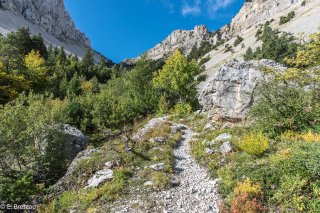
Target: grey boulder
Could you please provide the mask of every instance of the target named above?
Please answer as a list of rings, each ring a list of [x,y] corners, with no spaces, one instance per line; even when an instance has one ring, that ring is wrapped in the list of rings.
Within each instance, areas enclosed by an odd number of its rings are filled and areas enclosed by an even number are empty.
[[[83,134],[80,130],[68,124],[64,124],[59,131],[63,134],[64,140],[64,150],[67,158],[70,159],[74,159],[80,151],[83,151],[87,146],[89,141],[88,137]]]
[[[203,106],[203,111],[210,113],[214,119],[226,118],[236,120],[244,118],[247,112],[254,102],[254,92],[259,82],[264,78],[264,74],[260,71],[262,67],[272,68],[278,71],[285,69],[283,66],[271,60],[262,60],[258,61],[240,62],[234,61],[224,64],[217,73],[210,79],[208,81],[200,93],[199,98],[199,103]]]

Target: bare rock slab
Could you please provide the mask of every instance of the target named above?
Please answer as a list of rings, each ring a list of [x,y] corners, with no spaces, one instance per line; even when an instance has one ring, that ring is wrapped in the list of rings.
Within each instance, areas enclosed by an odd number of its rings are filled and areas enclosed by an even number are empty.
[[[95,173],[93,177],[90,179],[88,181],[86,188],[90,188],[99,186],[102,183],[106,181],[114,179],[113,178],[113,171],[110,169],[104,169]]]

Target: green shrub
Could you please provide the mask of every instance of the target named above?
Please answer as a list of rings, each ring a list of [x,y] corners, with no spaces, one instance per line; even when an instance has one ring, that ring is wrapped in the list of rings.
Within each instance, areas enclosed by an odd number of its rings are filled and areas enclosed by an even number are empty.
[[[263,31],[259,28],[256,33],[255,36],[257,38],[259,38],[263,33]]]
[[[190,60],[194,59],[197,60],[199,59],[209,52],[213,49],[215,48],[208,42],[206,41],[201,43],[199,48],[197,48],[197,45],[193,46],[192,50],[191,51],[188,56],[189,61]]]
[[[198,83],[199,82],[202,82],[206,80],[207,79],[207,75],[205,74],[200,74],[197,78]]]
[[[201,66],[208,62],[210,59],[210,57],[204,57],[206,58],[202,58],[199,63],[199,66]]]
[[[168,112],[170,108],[170,106],[164,95],[163,94],[160,98],[158,105],[158,113],[160,114],[164,114],[168,113]]]
[[[18,204],[22,204],[26,202],[30,202],[32,198],[33,195],[37,195],[40,196],[44,193],[43,187],[44,189],[43,185],[37,184],[36,185],[32,175],[25,174],[20,176],[14,180],[15,179],[4,178],[0,178],[0,200],[4,201],[8,201],[15,202]]]
[[[182,117],[190,115],[192,112],[192,108],[190,104],[182,103],[178,103],[180,104],[176,104],[174,108],[174,114],[179,117]]]
[[[260,84],[257,91],[258,100],[251,110],[251,117],[260,128],[272,135],[277,135],[289,130],[299,132],[310,129],[313,129],[315,125],[319,125],[320,120],[319,89],[318,91],[319,85],[316,80],[309,82],[312,78],[314,70],[310,70],[308,77],[303,77],[302,71],[295,70],[292,74],[290,68],[286,73],[280,76],[274,76],[268,80]],[[310,89],[306,90],[307,84]]]
[[[253,132],[246,134],[242,137],[240,141],[237,142],[237,146],[242,150],[251,155],[255,156],[259,156],[265,152],[269,147],[269,140],[268,138],[264,136],[262,132]]]
[[[262,35],[258,36],[262,41],[262,46],[257,48],[256,51],[249,47],[244,57],[245,61],[251,60],[270,59],[281,63],[285,63],[285,59],[295,57],[297,50],[299,45],[295,41],[295,37],[285,32],[280,33],[278,30],[273,30],[270,26],[266,24],[263,29]]]
[[[227,207],[231,207],[232,203],[236,204],[250,200],[251,197],[240,196],[239,199],[235,200],[235,191],[238,183],[243,181],[248,178],[255,183],[259,183],[263,196],[256,201],[263,201],[266,212],[273,212],[280,209],[283,212],[317,212],[320,206],[318,197],[320,188],[319,173],[320,143],[304,143],[298,142],[294,143],[279,144],[278,151],[265,155],[261,158],[252,158],[240,153],[234,153],[227,159],[228,163],[218,169],[218,175],[221,180],[218,187],[221,195],[225,200]]]
[[[64,103],[58,100],[53,100],[52,96],[38,95],[31,93],[27,96],[23,94],[14,101],[0,109],[0,156],[1,160],[0,173],[0,185],[8,183],[12,183],[12,187],[19,185],[19,188],[28,185],[31,191],[29,195],[25,194],[25,199],[30,198],[33,194],[36,184],[44,184],[48,185],[58,180],[63,175],[66,170],[67,162],[67,158],[64,151],[64,139],[59,129],[66,119],[64,113]],[[10,192],[10,198],[12,202],[19,201],[20,198],[14,196],[16,192]],[[2,197],[4,193],[0,193]]]
[[[263,212],[264,209],[261,200],[262,202],[262,192],[261,187],[259,184],[255,184],[249,179],[251,178],[246,178],[246,180],[242,182],[237,182],[237,186],[234,190],[235,196],[233,199],[231,207],[231,212],[253,212],[257,213],[259,212]]]
[[[227,44],[226,43],[224,53],[231,52],[233,53],[234,51],[231,45]]]
[[[153,79],[153,84],[154,88],[158,91],[166,94],[170,100],[174,103],[180,102],[184,102],[193,103],[197,101],[195,97],[197,92],[196,85],[197,87],[197,82],[195,78],[200,72],[201,70],[195,60],[189,61],[180,51],[176,50],[167,60],[163,68],[156,73]]]
[[[286,16],[281,16],[280,19],[279,25],[280,23],[280,25],[284,24],[288,22],[295,17],[295,12],[293,11],[287,14],[289,15]]]
[[[244,40],[241,36],[237,35],[237,37],[234,43],[235,48],[237,46]]]

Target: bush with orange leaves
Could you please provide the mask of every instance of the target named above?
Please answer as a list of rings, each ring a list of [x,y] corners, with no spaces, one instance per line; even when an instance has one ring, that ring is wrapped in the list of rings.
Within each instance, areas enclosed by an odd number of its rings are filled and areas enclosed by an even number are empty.
[[[231,208],[231,212],[234,213],[254,213],[263,212],[264,208],[262,204],[262,193],[261,186],[257,184],[253,184],[250,179],[251,178],[247,178],[245,181],[241,182],[238,183],[237,186],[234,191],[235,195],[235,196],[232,202]]]

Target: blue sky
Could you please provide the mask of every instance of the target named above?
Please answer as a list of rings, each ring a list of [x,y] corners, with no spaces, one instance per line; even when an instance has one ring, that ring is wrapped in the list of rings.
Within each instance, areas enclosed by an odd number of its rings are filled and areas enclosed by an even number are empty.
[[[68,11],[75,22],[77,27],[82,31],[90,38],[92,47],[115,62],[119,62],[127,58],[132,58],[138,56],[164,39],[173,31],[177,29],[192,29],[197,25],[204,24],[208,26],[209,30],[213,31],[230,22],[233,17],[239,10],[245,0],[64,0]]]

